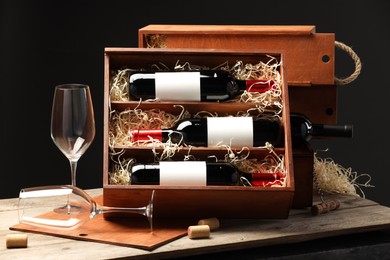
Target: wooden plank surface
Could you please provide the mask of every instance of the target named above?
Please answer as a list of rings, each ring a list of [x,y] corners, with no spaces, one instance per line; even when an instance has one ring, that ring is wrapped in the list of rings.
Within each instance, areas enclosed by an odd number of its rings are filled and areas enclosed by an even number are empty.
[[[233,25],[181,25],[159,24],[151,24],[140,29],[141,32],[145,34],[184,34],[188,35],[189,33],[194,34],[227,34],[232,33],[237,34],[241,34],[272,35],[309,35],[315,33],[316,29],[314,25]]]
[[[198,222],[193,219],[186,219],[174,221],[163,219],[154,219],[153,224],[153,232],[151,232],[147,217],[136,214],[128,214],[123,217],[117,217],[105,218],[101,213],[79,227],[71,230],[66,230],[52,229],[22,224],[13,225],[10,229],[12,230],[37,233],[85,241],[105,243],[124,246],[129,246],[149,250],[153,249],[184,236],[187,234],[187,226],[194,225]],[[45,218],[54,219],[58,219],[58,213],[50,212],[45,214]],[[102,205],[103,195],[93,197],[98,204]]]
[[[341,205],[339,209],[319,216],[311,216],[310,208],[291,210],[290,214],[288,219],[274,220],[255,220],[221,219],[221,228],[212,232],[209,239],[190,239],[186,236],[150,251],[141,249],[93,242],[88,242],[33,233],[28,233],[28,248],[6,249],[5,244],[5,234],[20,233],[8,229],[17,223],[17,199],[6,199],[0,201],[0,242],[3,246],[0,250],[0,259],[52,259],[54,255],[56,259],[108,259],[125,257],[130,258],[134,257],[138,259],[167,258],[172,258],[211,253],[262,247],[273,245],[282,245],[347,234],[353,234],[386,229],[390,228],[390,208],[378,204],[370,200],[347,196],[330,196],[341,200]],[[102,189],[88,191],[93,196],[101,194]]]

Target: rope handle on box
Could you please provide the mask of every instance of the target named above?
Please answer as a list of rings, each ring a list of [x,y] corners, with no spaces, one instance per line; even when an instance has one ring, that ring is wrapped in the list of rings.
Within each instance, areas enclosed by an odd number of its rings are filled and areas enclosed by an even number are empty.
[[[356,53],[352,50],[352,48],[341,42],[337,41],[335,41],[335,47],[336,47],[346,52],[350,55],[353,60],[355,64],[355,71],[350,75],[344,78],[339,78],[335,77],[335,84],[338,85],[346,85],[350,83],[356,79],[359,75],[361,71],[361,63],[360,59]]]

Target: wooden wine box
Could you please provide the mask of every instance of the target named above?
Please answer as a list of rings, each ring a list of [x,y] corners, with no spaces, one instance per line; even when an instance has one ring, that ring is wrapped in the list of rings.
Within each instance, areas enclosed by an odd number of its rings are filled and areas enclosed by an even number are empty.
[[[149,201],[152,191],[155,190],[154,217],[185,218],[223,217],[230,218],[287,218],[292,204],[294,193],[294,180],[290,126],[288,90],[283,65],[283,53],[279,52],[270,53],[258,50],[238,50],[174,48],[166,49],[136,48],[105,48],[104,88],[104,154],[103,177],[103,193],[104,205],[124,207],[134,207],[145,206]],[[278,187],[232,186],[172,186],[119,184],[111,181],[111,175],[115,165],[119,160],[133,159],[141,163],[155,162],[157,157],[163,154],[161,150],[146,146],[129,146],[116,144],[112,139],[112,123],[114,114],[136,109],[145,111],[155,109],[179,115],[184,110],[189,111],[192,115],[200,111],[205,111],[222,116],[233,115],[245,111],[251,111],[256,107],[257,103],[227,102],[189,102],[143,101],[127,99],[119,100],[112,100],[112,90],[113,75],[120,70],[129,69],[148,69],[153,64],[164,64],[164,67],[173,68],[178,61],[213,68],[225,63],[234,64],[238,61],[248,64],[255,64],[259,62],[270,63],[274,62],[278,64],[278,70],[281,76],[281,123],[283,130],[283,145],[270,150],[264,147],[249,148],[248,150],[241,148],[231,148],[235,155],[249,151],[248,159],[262,160],[271,154],[277,155],[286,176],[284,185]],[[170,160],[181,160],[190,153],[197,160],[207,160],[211,157],[222,159],[228,154],[225,148],[188,147],[181,147]]]
[[[284,68],[287,72],[287,77],[289,92],[290,111],[304,114],[313,122],[319,124],[337,124],[337,89],[334,83],[335,44],[335,33],[317,33],[314,25],[287,25],[198,25],[181,25],[151,24],[139,29],[138,35],[139,39],[139,47],[156,48],[213,48],[217,49],[236,48],[244,50],[253,50],[257,49],[268,50],[281,50],[284,55]],[[309,143],[302,143],[298,146],[293,148],[293,155],[295,179],[295,188],[293,204],[293,208],[299,208],[312,206],[313,196],[313,173],[314,153]]]
[[[222,49],[271,50],[282,51],[284,55],[284,67],[287,73],[290,101],[290,111],[304,114],[314,122],[325,124],[335,124],[337,120],[337,90],[334,84],[335,40],[335,33],[317,33],[315,26],[309,25],[190,25],[151,24],[139,29],[138,36],[138,47],[145,48],[209,48]]]

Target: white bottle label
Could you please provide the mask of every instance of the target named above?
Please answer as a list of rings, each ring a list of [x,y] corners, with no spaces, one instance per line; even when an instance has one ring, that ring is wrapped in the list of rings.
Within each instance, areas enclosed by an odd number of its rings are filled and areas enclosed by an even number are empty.
[[[208,117],[207,120],[208,142],[208,147],[215,147],[219,145],[228,145],[232,147],[253,147],[253,122],[251,117]]]
[[[162,161],[158,164],[160,164],[160,185],[197,186],[207,186],[207,170],[205,162],[192,161],[172,162],[167,161],[167,162]]]
[[[182,101],[201,101],[200,80],[200,72],[155,72],[155,86],[156,98],[161,100]]]

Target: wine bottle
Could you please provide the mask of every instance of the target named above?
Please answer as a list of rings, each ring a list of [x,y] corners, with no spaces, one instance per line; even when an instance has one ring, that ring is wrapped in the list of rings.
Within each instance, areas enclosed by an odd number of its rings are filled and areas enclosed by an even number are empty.
[[[245,91],[262,93],[272,88],[275,83],[273,80],[239,80],[234,78],[228,71],[218,70],[207,70],[205,71],[167,71],[155,72],[151,71],[134,73],[129,76],[129,94],[134,99],[157,99],[161,101],[223,101],[231,99]]]
[[[219,186],[232,186],[243,185],[242,177],[251,183],[252,186],[268,186],[276,181],[280,181],[284,177],[284,173],[244,173],[238,170],[233,164],[218,162],[192,161],[160,161],[162,162],[147,164],[134,164],[131,168],[131,185],[158,185],[189,186],[208,186],[212,185]]]
[[[353,136],[353,125],[324,124],[313,124],[305,115],[297,113],[291,113],[290,116],[291,133],[293,141],[298,141],[302,140],[307,141],[311,140],[313,138],[336,137],[342,137],[349,138]]]
[[[208,147],[216,147],[219,145],[228,145],[232,147],[253,147],[264,146],[267,141],[275,146],[280,146],[283,139],[282,134],[283,130],[280,124],[280,120],[276,118],[238,117],[208,117],[206,118],[199,118],[185,119],[178,122],[173,128],[165,129],[134,129],[129,132],[133,142],[144,141],[155,139],[164,142],[170,141],[175,144]]]

